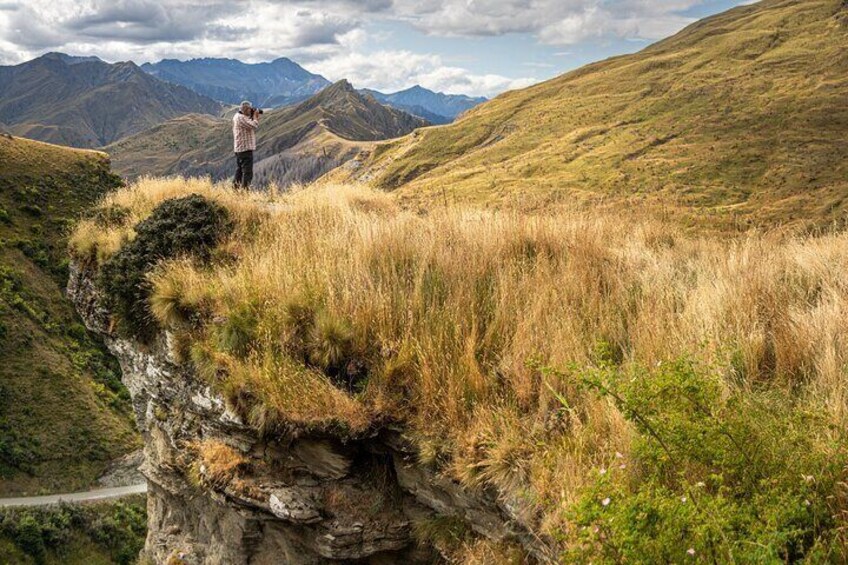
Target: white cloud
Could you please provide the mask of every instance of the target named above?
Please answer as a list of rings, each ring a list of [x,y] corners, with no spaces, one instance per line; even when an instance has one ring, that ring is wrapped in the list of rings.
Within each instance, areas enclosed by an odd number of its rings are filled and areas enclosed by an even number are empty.
[[[706,0],[222,0],[0,0],[0,63],[17,63],[53,49],[81,55],[96,55],[107,60],[155,61],[162,58],[233,57],[252,63],[285,55],[332,79],[349,78],[355,85],[392,90],[419,84],[437,90],[489,96],[503,90],[528,85],[533,79],[470,72],[435,55],[381,47],[379,30],[375,35],[370,25],[382,21],[415,28],[427,34],[447,36],[480,36],[516,33],[531,34],[541,44],[568,45],[589,39],[606,37],[656,39],[676,31],[690,21],[679,13]],[[461,52],[450,60],[461,60]]]
[[[347,78],[357,87],[371,88],[386,91],[398,91],[418,84],[435,91],[459,94],[479,95],[491,97],[506,90],[528,86],[536,81],[530,78],[521,78],[515,79],[493,74],[482,75],[470,73],[466,69],[445,65],[440,56],[418,54],[407,51],[379,51],[370,53],[358,52],[348,52],[329,57],[312,65],[311,69],[322,74],[332,80]]]
[[[514,33],[530,33],[546,43],[561,45],[573,44],[587,38],[609,36],[655,40],[675,32],[693,20],[678,14],[702,3],[706,0],[395,0],[381,3],[382,9],[375,8],[376,1],[371,3],[372,9],[386,17],[401,19],[429,34],[456,36],[487,36]],[[358,10],[359,0],[331,0],[320,4],[333,6],[336,10]]]

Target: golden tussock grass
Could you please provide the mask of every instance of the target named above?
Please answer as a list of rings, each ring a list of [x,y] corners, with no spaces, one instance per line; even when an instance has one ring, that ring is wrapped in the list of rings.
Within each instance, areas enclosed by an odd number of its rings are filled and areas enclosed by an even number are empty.
[[[213,380],[265,430],[280,425],[337,429],[354,435],[386,421],[401,422],[420,447],[421,459],[440,464],[446,473],[469,486],[493,486],[527,512],[540,517],[542,533],[562,527],[561,509],[573,502],[592,470],[618,453],[626,458],[633,428],[610,402],[588,394],[564,377],[546,376],[531,361],[554,367],[593,366],[602,358],[620,364],[649,366],[686,356],[722,376],[728,391],[766,386],[792,390],[802,401],[825,407],[835,426],[848,424],[846,380],[848,363],[848,233],[800,238],[756,233],[730,239],[695,237],[654,221],[624,222],[616,217],[569,213],[534,215],[463,208],[432,209],[424,215],[400,208],[389,195],[351,186],[319,186],[276,197],[238,194],[202,181],[146,179],[106,201],[130,208],[132,221],[110,230],[84,222],[72,240],[80,253],[106,257],[161,200],[195,191],[228,206],[239,225],[223,260],[208,267],[180,259],[160,266],[153,275],[152,309],[162,326],[190,341],[191,358],[203,376]]]
[[[245,470],[248,463],[246,458],[237,450],[217,440],[210,439],[199,442],[193,446],[197,454],[196,466],[199,474],[203,480],[216,487],[224,487],[236,478],[238,473]]]

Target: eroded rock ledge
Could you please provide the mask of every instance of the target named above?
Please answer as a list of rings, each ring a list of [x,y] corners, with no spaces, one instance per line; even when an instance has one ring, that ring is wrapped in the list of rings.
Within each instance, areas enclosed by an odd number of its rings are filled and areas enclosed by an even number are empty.
[[[529,561],[548,561],[546,547],[510,512],[510,507],[486,493],[470,492],[416,462],[414,451],[398,431],[384,430],[366,439],[343,443],[332,437],[294,435],[265,437],[229,408],[223,399],[171,356],[167,333],[148,347],[119,337],[111,330],[109,313],[102,308],[90,274],[73,264],[67,291],[90,330],[99,333],[121,364],[124,382],[131,393],[136,419],[145,441],[145,461],[141,469],[149,481],[149,529],[144,554],[156,563],[251,564],[281,563],[304,564],[342,562],[387,563],[435,563],[443,559],[434,548],[414,537],[413,524],[439,515],[460,519],[479,535],[492,540],[516,542],[526,549]],[[212,441],[229,446],[246,462],[237,476],[213,477],[196,456],[196,445]]]

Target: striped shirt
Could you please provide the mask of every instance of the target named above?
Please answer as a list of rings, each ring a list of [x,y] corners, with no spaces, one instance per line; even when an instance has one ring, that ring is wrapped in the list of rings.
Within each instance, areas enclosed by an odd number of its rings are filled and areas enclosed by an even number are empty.
[[[233,122],[234,152],[239,153],[245,151],[255,151],[256,147],[256,130],[259,125],[257,121],[247,117],[239,112],[234,115]]]

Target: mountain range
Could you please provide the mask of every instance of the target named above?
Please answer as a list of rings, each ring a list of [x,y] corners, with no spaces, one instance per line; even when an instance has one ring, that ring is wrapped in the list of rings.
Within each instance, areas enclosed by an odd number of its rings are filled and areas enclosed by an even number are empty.
[[[352,177],[366,179],[409,200],[449,199],[490,203],[516,203],[523,207],[545,207],[555,204],[623,207],[678,215],[683,221],[713,226],[788,223],[824,225],[844,220],[848,207],[848,9],[845,0],[763,0],[700,21],[636,54],[611,58],[526,89],[509,92],[475,108],[449,126],[425,129],[380,147]]]
[[[141,66],[143,70],[160,79],[185,86],[201,94],[231,105],[247,100],[259,107],[274,108],[302,101],[319,92],[331,84],[326,78],[308,71],[288,58],[279,58],[271,62],[251,64],[228,58],[203,58],[184,61],[168,59],[155,63],[147,63]],[[460,114],[483,102],[487,98],[437,93],[419,86],[414,86],[408,89],[388,94],[369,89],[362,89],[363,93],[369,94],[382,103],[423,118],[434,124],[450,123]]]
[[[145,63],[141,69],[160,79],[187,87],[202,95],[233,105],[249,99],[256,107],[276,107],[301,101],[319,92],[332,83],[323,77],[309,72],[288,58],[279,58],[270,62],[251,64],[232,59],[220,58],[203,58],[184,61],[166,59],[156,63]]]
[[[452,122],[461,114],[486,101],[486,97],[471,97],[463,95],[452,95],[434,92],[420,86],[415,86],[408,89],[390,94],[386,94],[373,90],[363,88],[363,92],[371,95],[377,100],[382,103],[421,117],[435,124],[444,124]]]
[[[49,53],[36,59],[14,66],[0,67],[0,126],[15,135],[74,147],[89,148],[99,147],[177,116],[192,112],[218,115],[222,108],[220,103],[184,87],[160,80],[144,72],[132,62],[110,64],[95,58],[72,57],[58,53]]]
[[[0,66],[0,129],[19,136],[78,148],[99,148],[177,117],[192,114],[220,115],[225,107],[247,99],[260,107],[272,108],[302,102],[332,84],[321,76],[307,71],[289,59],[280,58],[268,63],[248,64],[232,59],[194,59],[186,62],[169,59],[139,67],[133,62],[108,63],[96,57],[76,57],[61,53],[50,53],[16,66]],[[362,91],[381,103],[417,116],[435,124],[447,123],[486,99],[438,93],[417,86],[394,94],[385,94],[371,90]]]
[[[255,164],[256,183],[260,185],[272,181],[281,186],[310,181],[355,157],[378,141],[401,136],[428,124],[425,120],[381,104],[372,97],[357,92],[348,81],[342,80],[328,87],[302,103],[266,112],[261,121]],[[208,176],[221,180],[233,173],[231,119],[192,114],[174,119],[106,147],[106,151],[111,155],[115,171],[129,177],[150,174],[163,175],[176,174]]]

